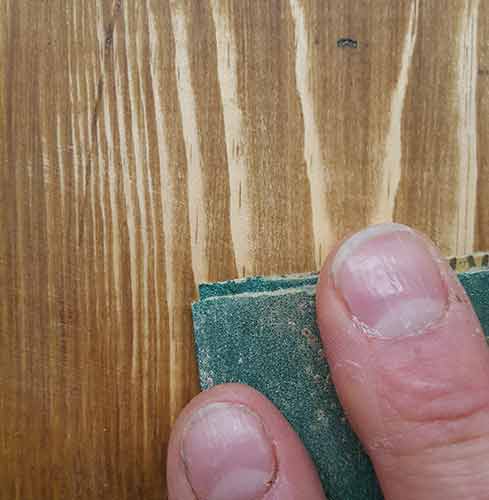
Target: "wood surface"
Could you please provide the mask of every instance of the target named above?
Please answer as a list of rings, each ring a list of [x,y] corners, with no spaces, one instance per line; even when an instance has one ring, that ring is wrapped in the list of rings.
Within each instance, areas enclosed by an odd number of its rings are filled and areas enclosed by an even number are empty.
[[[198,391],[191,327],[190,305],[198,282],[246,275],[297,272],[317,269],[334,241],[371,222],[397,220],[427,232],[447,255],[489,249],[489,1],[239,0],[0,0],[0,498],[5,500],[110,499],[165,499],[165,454],[170,428],[181,408]]]

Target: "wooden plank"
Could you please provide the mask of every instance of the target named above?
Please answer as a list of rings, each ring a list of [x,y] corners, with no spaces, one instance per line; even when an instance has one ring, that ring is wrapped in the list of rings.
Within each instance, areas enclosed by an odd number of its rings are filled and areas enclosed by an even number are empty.
[[[336,239],[371,222],[397,219],[428,232],[448,255],[489,248],[489,238],[488,47],[488,5],[476,0],[373,2],[305,0],[210,0],[60,1],[5,0],[0,3],[0,297],[0,499],[128,498],[166,499],[164,470],[166,445],[173,420],[197,389],[190,311],[198,282],[246,275],[316,270]]]

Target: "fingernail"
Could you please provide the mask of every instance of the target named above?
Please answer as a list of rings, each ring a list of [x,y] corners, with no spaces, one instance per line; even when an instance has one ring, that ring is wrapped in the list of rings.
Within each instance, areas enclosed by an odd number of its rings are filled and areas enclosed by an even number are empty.
[[[446,311],[448,299],[448,292],[446,284],[441,275],[437,255],[419,235],[408,227],[400,224],[381,224],[367,229],[356,234],[343,243],[336,254],[332,266],[333,279],[336,287],[343,297],[352,316],[364,326],[367,333],[384,337],[396,337],[418,334],[442,316]]]
[[[214,403],[198,411],[192,418],[184,434],[182,449],[182,457],[191,487],[199,500],[253,500],[262,498],[273,483],[277,466],[272,443],[259,416],[252,412],[245,406],[226,403]]]

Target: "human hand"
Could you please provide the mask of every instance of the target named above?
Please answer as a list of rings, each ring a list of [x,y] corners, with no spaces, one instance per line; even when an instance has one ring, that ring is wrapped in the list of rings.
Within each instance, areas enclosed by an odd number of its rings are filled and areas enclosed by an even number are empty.
[[[387,224],[371,227],[351,237],[333,249],[322,270],[317,295],[318,321],[334,383],[349,420],[371,458],[386,500],[485,500],[489,499],[489,351],[482,330],[463,288],[443,258],[425,237],[405,226]],[[262,395],[247,386],[230,384],[216,387],[197,396],[180,415],[173,430],[168,451],[168,487],[170,500],[324,500],[325,496],[312,462],[298,437],[277,409]]]

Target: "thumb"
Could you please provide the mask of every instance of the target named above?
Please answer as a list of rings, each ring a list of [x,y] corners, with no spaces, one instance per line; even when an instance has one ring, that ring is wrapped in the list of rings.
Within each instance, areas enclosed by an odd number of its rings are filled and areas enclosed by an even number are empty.
[[[167,474],[169,500],[325,500],[316,470],[301,441],[281,414],[268,399],[250,387],[239,384],[224,384],[204,392],[192,400],[179,417],[173,429],[168,450]]]
[[[478,320],[464,291],[453,272],[428,240],[408,227],[396,224],[386,224],[368,228],[347,240],[329,257],[321,273],[317,302],[319,323],[333,377],[341,402],[373,462],[386,498],[392,500],[489,499],[489,351]]]

